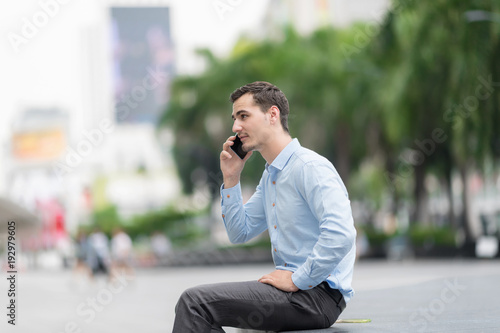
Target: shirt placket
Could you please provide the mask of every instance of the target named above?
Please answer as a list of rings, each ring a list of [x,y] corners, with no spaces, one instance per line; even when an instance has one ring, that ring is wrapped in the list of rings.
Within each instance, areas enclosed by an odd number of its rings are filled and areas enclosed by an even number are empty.
[[[270,190],[269,201],[268,203],[271,214],[268,215],[272,217],[270,225],[272,229],[271,236],[271,241],[272,241],[276,264],[282,260],[279,257],[279,236],[277,212],[277,174],[276,170],[272,170],[274,171],[270,174],[270,187],[269,185]]]

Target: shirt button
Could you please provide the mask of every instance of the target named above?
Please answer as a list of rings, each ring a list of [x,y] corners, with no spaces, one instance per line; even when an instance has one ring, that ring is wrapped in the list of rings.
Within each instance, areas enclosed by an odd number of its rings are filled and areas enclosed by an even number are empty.
[[[285,263],[284,266],[287,267],[287,263]]]
[[[274,248],[274,251],[277,252],[277,250],[278,249]]]
[[[277,229],[277,227],[278,226],[274,225],[274,229]]]
[[[275,204],[275,203],[272,204],[274,208]]]
[[[275,181],[272,182],[274,186],[276,183]]]
[[[307,287],[311,288],[314,286],[310,285]]]
[[[230,195],[227,195],[227,198],[230,198]]]
[[[226,215],[222,214],[222,218],[225,218],[225,216]]]

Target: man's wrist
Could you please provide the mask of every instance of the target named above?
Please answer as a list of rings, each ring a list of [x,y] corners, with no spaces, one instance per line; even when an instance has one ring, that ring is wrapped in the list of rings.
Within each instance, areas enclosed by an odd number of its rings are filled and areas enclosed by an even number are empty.
[[[317,285],[317,283],[313,282],[310,277],[305,274],[300,268],[292,274],[291,278],[293,283],[298,289],[302,290],[306,290],[311,289]]]
[[[235,186],[239,183],[240,179],[239,177],[224,177],[223,181],[224,183],[224,189],[226,189],[231,188]]]

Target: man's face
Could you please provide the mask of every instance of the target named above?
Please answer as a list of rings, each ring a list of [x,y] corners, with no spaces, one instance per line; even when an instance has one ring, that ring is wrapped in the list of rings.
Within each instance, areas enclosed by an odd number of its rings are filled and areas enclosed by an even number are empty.
[[[262,112],[261,108],[255,104],[252,94],[246,93],[234,102],[232,117],[234,121],[232,131],[237,133],[243,143],[242,147],[244,151],[248,152],[254,150],[260,151],[264,144],[265,145],[269,136],[268,132],[269,128],[268,116],[267,113]]]

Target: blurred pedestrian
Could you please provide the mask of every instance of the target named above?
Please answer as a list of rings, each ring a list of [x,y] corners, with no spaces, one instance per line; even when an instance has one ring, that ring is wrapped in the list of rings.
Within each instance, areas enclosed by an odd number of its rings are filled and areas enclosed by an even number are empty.
[[[92,273],[88,265],[88,261],[89,245],[87,234],[83,228],[80,228],[77,233],[75,241],[75,252],[76,261],[75,266],[73,271],[77,276],[82,274],[86,277],[90,278]]]
[[[221,190],[222,217],[230,240],[234,243],[243,243],[257,236],[267,229],[270,235],[275,270],[256,281],[204,285],[188,289],[181,296],[177,304],[173,333],[194,332],[198,333],[223,332],[222,326],[278,331],[326,328],[334,323],[353,294],[351,283],[355,258],[355,232],[350,204],[345,186],[332,164],[325,158],[312,151],[302,147],[297,139],[292,139],[288,129],[288,102],[284,94],[275,86],[266,82],[254,82],[238,89],[231,94],[233,105],[233,131],[238,135],[227,138],[220,156],[220,165],[224,181]],[[240,176],[246,162],[252,155],[253,151],[258,151],[266,161],[265,170],[256,191],[247,203],[243,204],[240,183]],[[238,155],[231,149],[240,140],[241,144]],[[260,315],[256,321],[255,313]]]
[[[167,257],[171,250],[171,243],[167,236],[162,232],[157,230],[152,234],[151,239],[151,247],[154,255],[158,264],[161,264],[167,261]]]
[[[92,272],[92,276],[96,276],[98,274],[104,274],[109,277],[110,275],[110,265],[111,263],[109,249],[109,242],[107,237],[98,226],[93,231],[89,236],[88,243],[88,249],[87,262]]]
[[[131,239],[129,235],[124,232],[122,228],[115,228],[111,242],[111,252],[112,258],[113,274],[120,272],[125,272],[130,275],[134,273],[131,265],[132,258],[133,244]]]

